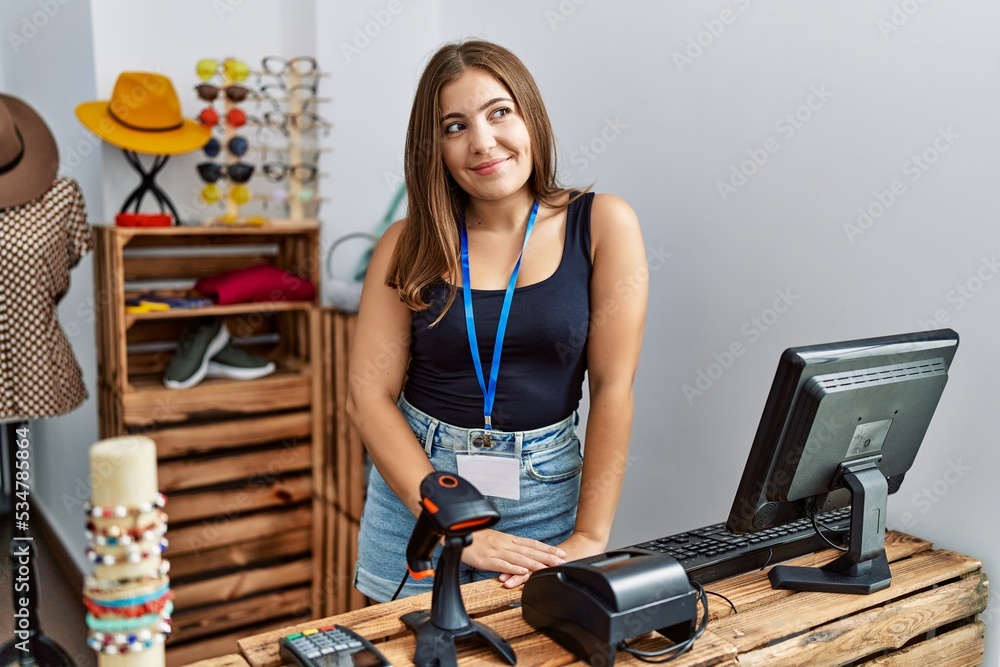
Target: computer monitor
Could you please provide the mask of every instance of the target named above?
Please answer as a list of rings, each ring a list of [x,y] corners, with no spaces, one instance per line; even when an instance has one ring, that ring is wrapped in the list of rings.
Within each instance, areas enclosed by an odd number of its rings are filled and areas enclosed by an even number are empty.
[[[884,538],[887,495],[896,491],[912,464],[944,388],[959,339],[955,331],[944,329],[787,349],[781,357],[726,526],[734,533],[752,532],[851,505],[851,518],[848,549],[840,558],[821,568],[774,566],[769,575],[774,588],[871,594],[889,586],[891,577],[884,549]]]

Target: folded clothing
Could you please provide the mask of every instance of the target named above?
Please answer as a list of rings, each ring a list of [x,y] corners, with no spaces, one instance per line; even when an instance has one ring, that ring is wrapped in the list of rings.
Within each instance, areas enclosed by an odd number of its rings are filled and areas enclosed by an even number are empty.
[[[219,305],[254,302],[309,301],[315,298],[316,288],[311,281],[269,264],[259,264],[253,266],[234,270],[199,279],[194,287],[197,292],[211,298]]]

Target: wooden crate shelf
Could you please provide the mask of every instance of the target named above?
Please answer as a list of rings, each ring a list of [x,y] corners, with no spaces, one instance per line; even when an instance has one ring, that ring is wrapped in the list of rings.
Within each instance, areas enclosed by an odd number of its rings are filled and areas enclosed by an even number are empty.
[[[170,577],[175,596],[174,631],[167,645],[167,664],[179,664],[233,652],[235,639],[248,631],[322,615],[325,553],[324,449],[321,318],[318,298],[308,302],[246,303],[135,314],[125,312],[125,298],[153,290],[188,295],[197,279],[264,262],[319,284],[319,228],[315,223],[249,227],[95,228],[95,305],[98,339],[100,435],[104,438],[133,433],[150,436],[157,444],[159,487],[168,497]],[[184,328],[196,317],[222,317],[234,339],[276,364],[275,374],[255,380],[206,379],[194,387],[177,391],[163,386],[163,376]]]
[[[327,428],[325,448],[328,454],[324,475],[325,518],[327,539],[327,549],[324,564],[326,579],[324,586],[324,611],[327,615],[338,614],[363,607],[366,602],[364,597],[353,585],[354,566],[357,559],[358,532],[363,509],[366,480],[365,475],[365,449],[359,434],[346,415],[347,394],[349,383],[347,369],[349,352],[356,325],[356,316],[324,308],[322,319],[322,335],[326,344],[322,367],[325,386],[329,388],[323,402],[324,422]]]

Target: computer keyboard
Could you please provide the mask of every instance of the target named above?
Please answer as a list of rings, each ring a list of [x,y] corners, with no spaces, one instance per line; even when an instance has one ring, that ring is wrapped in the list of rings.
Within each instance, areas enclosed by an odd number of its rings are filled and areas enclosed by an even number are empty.
[[[758,569],[766,566],[830,547],[815,531],[810,520],[802,519],[757,532],[738,535],[727,531],[724,522],[633,545],[638,548],[662,552],[674,557],[684,568],[691,580],[704,584]],[[818,519],[825,534],[835,543],[849,530],[851,507],[820,513]]]

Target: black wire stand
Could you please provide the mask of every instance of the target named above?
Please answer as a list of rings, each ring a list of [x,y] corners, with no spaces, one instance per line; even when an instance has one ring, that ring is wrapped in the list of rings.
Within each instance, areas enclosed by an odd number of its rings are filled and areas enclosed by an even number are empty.
[[[14,472],[17,468],[17,430],[27,428],[27,422],[11,422],[0,425],[8,452],[8,465],[5,470],[9,493],[10,524],[12,537],[9,549],[13,614],[12,619],[16,636],[0,646],[0,667],[15,665],[26,667],[37,665],[44,667],[76,667],[74,663],[64,649],[43,634],[39,619],[39,583],[35,566],[36,550],[33,539],[27,529],[20,528],[17,518],[17,498]],[[21,599],[27,600],[27,606],[18,604]]]
[[[181,224],[181,219],[169,197],[155,181],[156,177],[168,161],[169,155],[154,155],[153,163],[148,170],[143,165],[137,152],[123,149],[123,154],[131,166],[139,173],[141,180],[140,185],[130,193],[122,207],[120,213],[127,213],[132,206],[134,213],[139,213],[142,202],[146,195],[150,194],[156,201],[162,214],[168,210],[173,217],[175,226]]]

